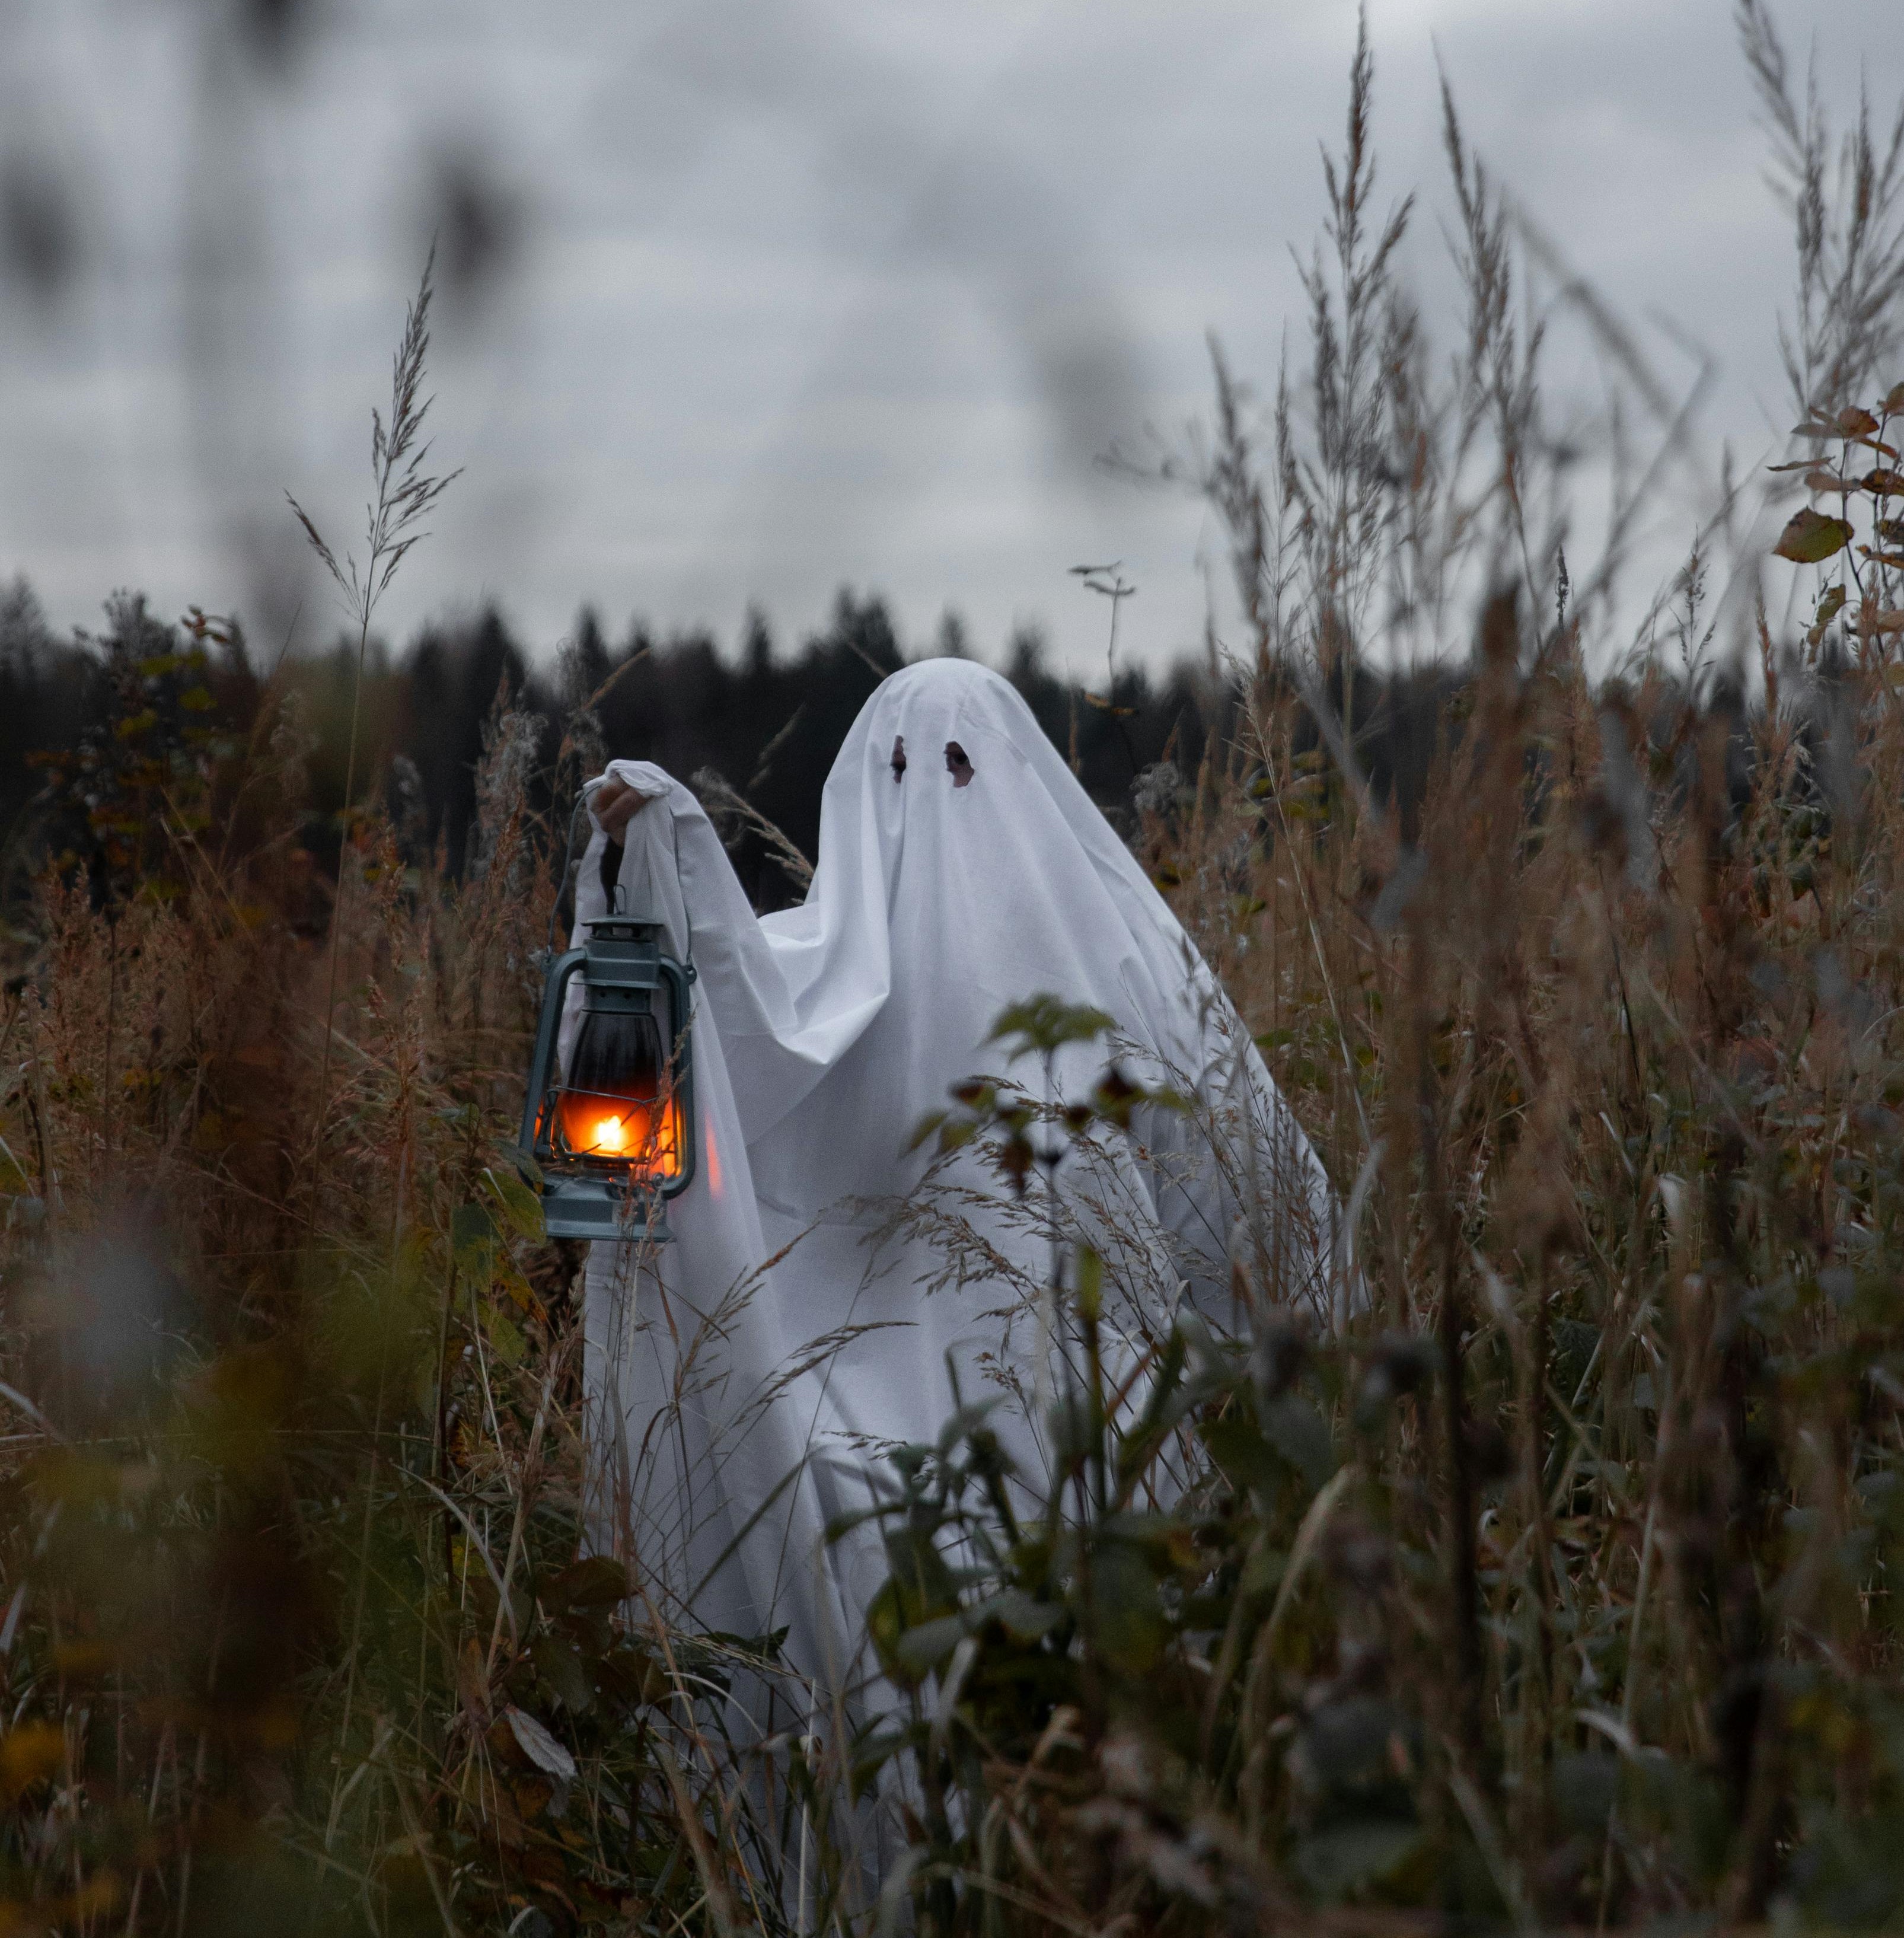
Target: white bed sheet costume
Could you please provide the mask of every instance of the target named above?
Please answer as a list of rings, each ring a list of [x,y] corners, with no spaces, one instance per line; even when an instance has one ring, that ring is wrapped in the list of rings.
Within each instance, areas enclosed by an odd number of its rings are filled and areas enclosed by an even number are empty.
[[[1259,1309],[1307,1305],[1327,1324],[1335,1271],[1333,1201],[1326,1177],[1231,1007],[1170,910],[1005,679],[973,663],[946,658],[908,667],[877,688],[849,734],[824,786],[817,868],[803,906],[758,918],[694,794],[655,765],[617,761],[607,773],[648,798],[624,831],[619,878],[628,911],[660,922],[672,950],[697,969],[691,1033],[700,1145],[697,1178],[668,1208],[668,1244],[594,1246],[587,1275],[586,1382],[592,1410],[596,1539],[632,1562],[660,1612],[703,1629],[753,1636],[785,1628],[782,1655],[818,1709],[837,1705],[864,1674],[864,1615],[885,1574],[877,1528],[829,1546],[828,1520],[866,1502],[890,1444],[931,1441],[954,1408],[953,1366],[966,1402],[1005,1391],[990,1423],[1031,1486],[1043,1478],[1037,1390],[1047,1345],[1048,1226],[971,1149],[943,1163],[907,1144],[924,1113],[946,1107],[949,1086],[1004,1062],[986,1036],[1006,1006],[1044,992],[1114,1017],[1127,1073],[1194,1095],[1193,1116],[1151,1110],[1058,1173],[1068,1221],[1107,1255],[1106,1321],[1134,1351],[1167,1333],[1186,1298],[1214,1330],[1244,1330],[1234,1286]],[[607,840],[597,824],[578,876],[576,934],[609,910],[601,871]],[[1068,1098],[1089,1093],[1109,1054],[1097,1043],[1061,1056],[1054,1083]],[[1007,1074],[1035,1094],[1044,1075],[1028,1060]]]

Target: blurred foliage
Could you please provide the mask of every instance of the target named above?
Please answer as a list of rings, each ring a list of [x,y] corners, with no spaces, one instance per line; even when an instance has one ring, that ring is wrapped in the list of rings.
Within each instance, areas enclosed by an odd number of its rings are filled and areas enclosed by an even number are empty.
[[[522,1929],[625,1920],[671,1927],[706,1893],[678,1824],[706,1810],[704,1851],[720,1842],[719,1760],[702,1734],[746,1642],[648,1636],[618,1618],[631,1587],[619,1563],[581,1553],[578,1335],[573,1250],[542,1242],[538,1200],[512,1166],[509,1125],[534,1000],[533,957],[554,885],[522,781],[517,715],[499,706],[477,781],[489,867],[466,888],[403,861],[386,818],[352,816],[341,853],[348,879],[336,1028],[353,1061],[327,1085],[322,1021],[328,923],[308,852],[304,705],[294,684],[266,695],[248,736],[193,697],[233,653],[208,630],[158,627],[132,602],[117,609],[102,732],[53,769],[55,825],[71,833],[40,878],[34,951],[9,986],[3,1141],[8,1438],[0,1524],[0,1661],[9,1722],[0,1739],[0,1903],[8,1929]]]

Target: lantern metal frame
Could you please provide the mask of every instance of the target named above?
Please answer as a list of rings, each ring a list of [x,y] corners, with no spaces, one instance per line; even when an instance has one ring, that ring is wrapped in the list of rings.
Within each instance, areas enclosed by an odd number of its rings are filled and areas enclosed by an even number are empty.
[[[694,969],[665,953],[660,923],[617,913],[590,923],[588,940],[550,962],[525,1098],[520,1142],[540,1171],[545,1229],[548,1236],[606,1241],[667,1241],[665,1202],[686,1189],[695,1176],[698,1144],[688,1028]],[[652,1014],[656,992],[668,992],[670,1026],[664,1037],[665,1097],[676,1109],[677,1173],[667,1179],[642,1175],[636,1165],[567,1153],[557,1149],[555,1129],[562,1074],[556,1066],[556,1052],[569,983],[578,974],[583,978],[585,1028],[588,1013]]]

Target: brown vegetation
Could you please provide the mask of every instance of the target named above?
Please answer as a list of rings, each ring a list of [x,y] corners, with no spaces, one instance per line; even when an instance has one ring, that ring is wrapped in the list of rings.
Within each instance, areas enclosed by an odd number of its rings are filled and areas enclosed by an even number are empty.
[[[1257,451],[1246,395],[1220,366],[1216,437],[1152,463],[1210,494],[1231,531],[1248,636],[1236,671],[1241,726],[1192,774],[1146,773],[1133,838],[1225,980],[1335,1178],[1369,1306],[1336,1337],[1307,1338],[1265,1312],[1252,1354],[1180,1340],[1155,1368],[1172,1417],[1118,1426],[1092,1393],[1067,1430],[1078,1505],[1029,1534],[998,1526],[969,1424],[907,1469],[906,1549],[956,1524],[990,1557],[983,1580],[897,1572],[879,1642],[915,1705],[906,1736],[919,1801],[876,1916],[946,1933],[1630,1925],[1671,1916],[1881,1924],[1904,1917],[1904,1715],[1890,1563],[1904,1561],[1904,691],[1892,654],[1904,601],[1895,375],[1898,158],[1854,137],[1841,204],[1815,112],[1793,107],[1777,44],[1748,3],[1747,47],[1796,175],[1803,292],[1792,328],[1807,497],[1771,566],[1817,594],[1789,627],[1741,580],[1722,604],[1705,588],[1737,500],[1727,497],[1622,679],[1604,679],[1612,570],[1659,465],[1615,516],[1607,560],[1568,582],[1565,501],[1506,214],[1447,118],[1470,315],[1445,373],[1393,277],[1395,226],[1371,222],[1368,63],[1360,59],[1303,384],[1282,386]],[[293,680],[238,692],[211,621],[143,634],[105,741],[49,776],[74,864],[43,876],[0,1017],[5,1330],[0,1401],[0,1931],[769,1930],[846,1924],[856,1882],[831,1770],[724,1739],[716,1693],[735,1672],[773,1672],[767,1643],[664,1630],[615,1563],[582,1557],[575,1259],[548,1246],[509,1144],[559,853],[525,717],[500,700],[485,737],[469,867],[454,879],[375,811],[348,815],[334,884],[302,843],[308,736]],[[1440,645],[1479,612],[1468,673],[1377,681],[1367,649],[1379,636]],[[1198,1483],[1168,1517],[1133,1508],[1134,1479],[1179,1430],[1203,1451]],[[1088,1329],[1098,1281],[1085,1257],[1070,1296]],[[1754,664],[1725,657],[1726,624],[1748,627]]]

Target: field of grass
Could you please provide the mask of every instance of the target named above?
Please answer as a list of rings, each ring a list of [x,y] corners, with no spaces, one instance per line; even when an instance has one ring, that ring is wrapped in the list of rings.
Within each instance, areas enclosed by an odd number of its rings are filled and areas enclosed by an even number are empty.
[[[594,730],[585,707],[554,754],[505,692],[486,733],[467,866],[452,878],[355,772],[334,881],[305,844],[311,734],[297,668],[260,679],[214,620],[121,627],[92,737],[53,759],[0,1019],[0,1933],[925,1930],[981,1934],[1894,1924],[1904,1919],[1904,1654],[1889,1567],[1904,1558],[1904,472],[1899,147],[1855,132],[1842,153],[1750,4],[1740,21],[1797,213],[1800,281],[1787,345],[1800,425],[1777,556],[1729,551],[1745,497],[1726,488],[1638,639],[1613,638],[1617,567],[1681,447],[1632,348],[1608,328],[1616,509],[1601,557],[1568,573],[1570,473],[1538,382],[1542,336],[1507,209],[1448,117],[1454,244],[1470,305],[1445,358],[1395,278],[1395,217],[1374,209],[1368,64],[1359,59],[1302,360],[1259,410],[1222,364],[1210,438],[1131,461],[1206,494],[1231,534],[1244,632],[1210,676],[1210,750],[1197,771],[1146,770],[1131,838],[1228,988],[1336,1182],[1367,1308],[1332,1336],[1262,1313],[1252,1351],[1182,1340],[1158,1356],[1154,1411],[1132,1423],[1087,1388],[1064,1396],[1065,1484],[1043,1520],[1005,1526],[969,1423],[909,1464],[876,1642],[909,1712],[857,1758],[906,1766],[906,1849],[867,1879],[835,1751],[730,1739],[722,1689],[776,1672],[770,1646],[664,1626],[617,1563],[584,1552],[578,1254],[548,1241],[510,1147],[567,811]],[[408,464],[427,339],[422,305],[399,365],[352,647],[434,481]],[[1197,1479],[1168,1517],[1132,1505],[1166,1440],[1192,1450]],[[1099,1268],[1083,1259],[1067,1290],[1067,1322],[1089,1332]],[[961,1581],[931,1559],[954,1529],[983,1564]],[[1396,642],[1455,657],[1387,679]]]

